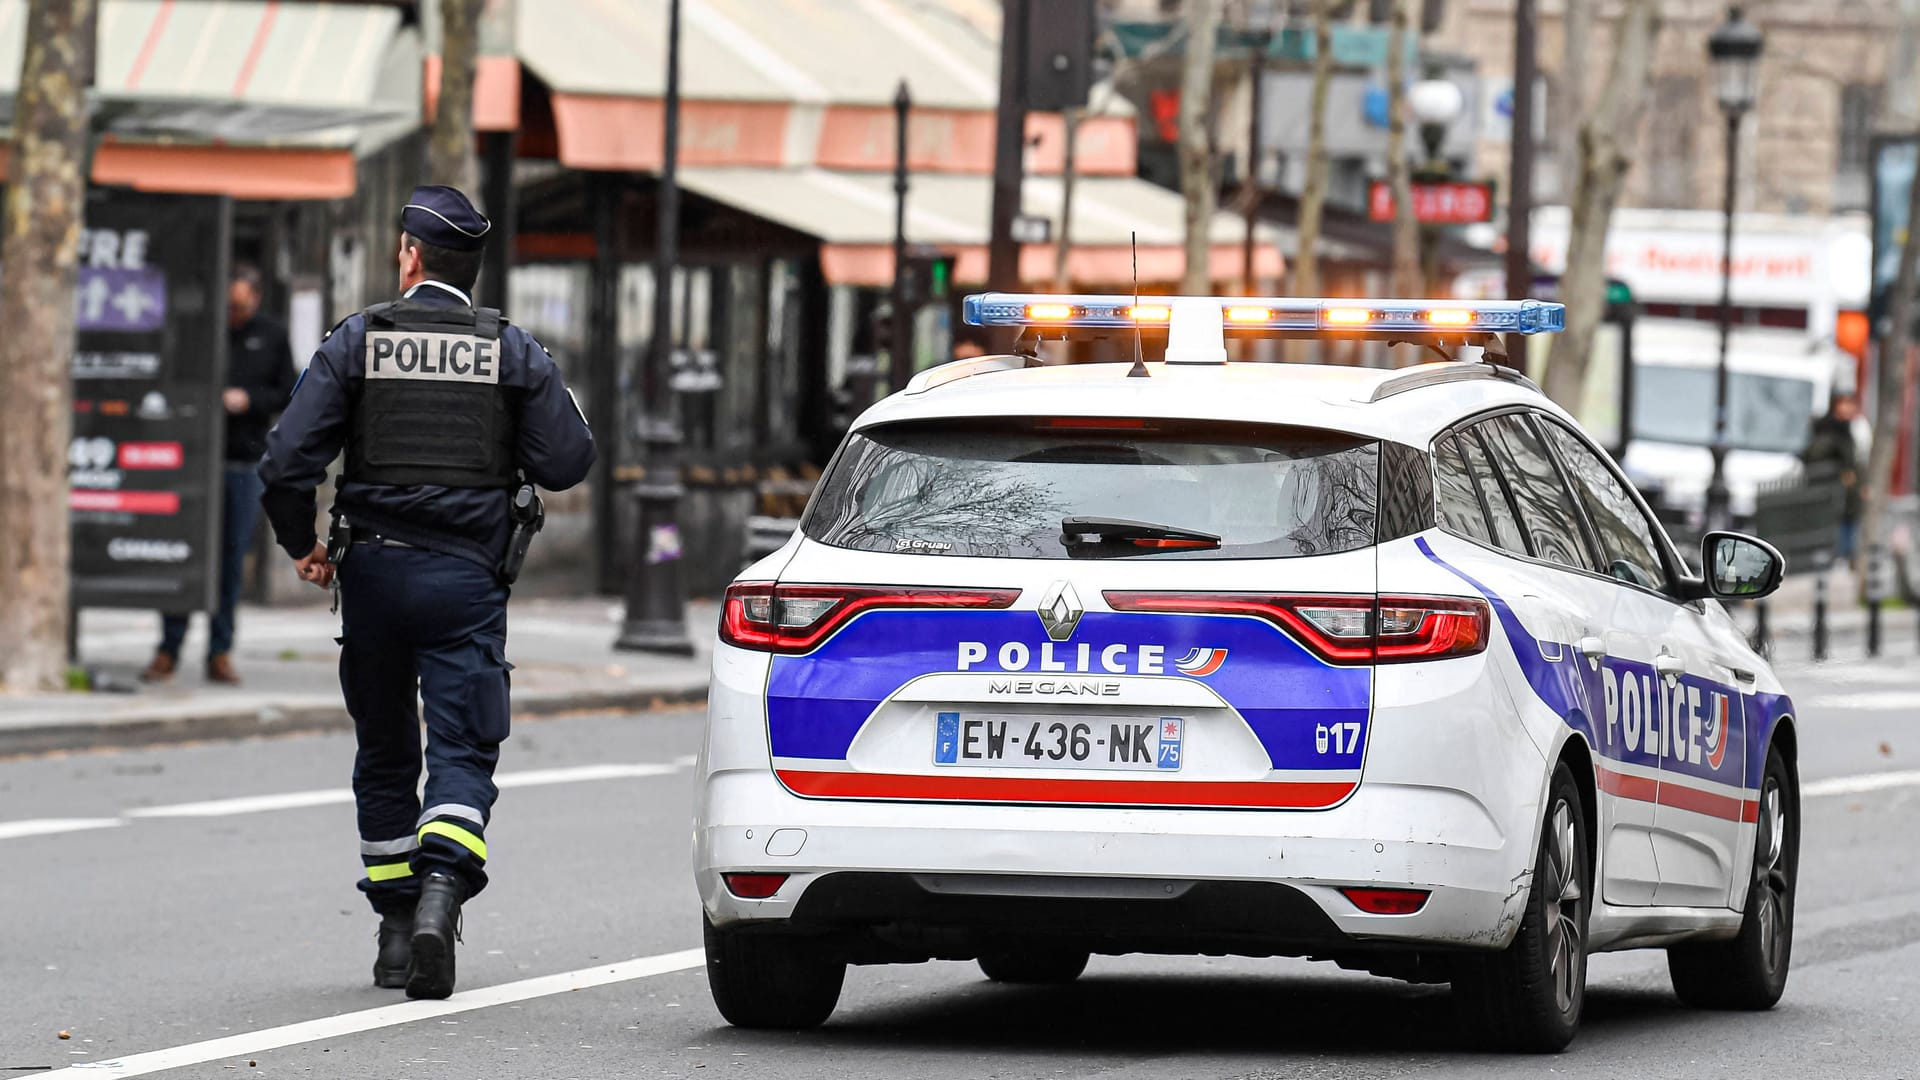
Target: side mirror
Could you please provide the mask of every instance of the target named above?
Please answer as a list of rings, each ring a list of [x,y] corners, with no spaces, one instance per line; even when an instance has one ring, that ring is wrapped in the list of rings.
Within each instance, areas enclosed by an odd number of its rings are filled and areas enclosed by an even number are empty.
[[[1779,587],[1785,571],[1785,558],[1771,545],[1752,536],[1724,531],[1707,532],[1702,541],[1702,569],[1707,593],[1722,599],[1758,599],[1771,594]]]

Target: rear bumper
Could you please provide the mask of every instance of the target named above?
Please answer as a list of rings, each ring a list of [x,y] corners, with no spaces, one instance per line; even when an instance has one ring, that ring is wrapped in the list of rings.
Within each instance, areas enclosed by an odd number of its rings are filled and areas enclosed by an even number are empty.
[[[1499,948],[1511,941],[1524,903],[1533,833],[1495,821],[1480,802],[1458,791],[1368,782],[1340,808],[1319,812],[1205,811],[973,805],[965,807],[803,799],[792,795],[764,767],[710,774],[701,790],[695,839],[696,880],[706,912],[717,926],[817,932],[873,932],[904,955],[966,957],[993,940],[1071,938],[1092,951],[1328,955],[1374,948]],[[1429,889],[1425,907],[1412,915],[1374,915],[1359,910],[1338,890],[1345,885]],[[732,872],[780,873],[788,879],[769,900],[744,900],[728,892],[720,875]]]

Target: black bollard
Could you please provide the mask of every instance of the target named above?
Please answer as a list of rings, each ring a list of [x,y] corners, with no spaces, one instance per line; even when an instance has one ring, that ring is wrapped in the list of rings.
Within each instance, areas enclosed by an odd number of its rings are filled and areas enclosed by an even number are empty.
[[[1817,662],[1829,659],[1829,643],[1827,618],[1828,604],[1828,581],[1823,573],[1816,579],[1813,615],[1813,660]]]
[[[1764,657],[1772,659],[1772,641],[1768,617],[1769,607],[1765,598],[1755,601],[1755,611],[1756,621],[1751,643],[1752,648]]]
[[[1867,654],[1869,658],[1876,658],[1880,655],[1881,643],[1881,601],[1877,599],[1868,601],[1867,646]]]

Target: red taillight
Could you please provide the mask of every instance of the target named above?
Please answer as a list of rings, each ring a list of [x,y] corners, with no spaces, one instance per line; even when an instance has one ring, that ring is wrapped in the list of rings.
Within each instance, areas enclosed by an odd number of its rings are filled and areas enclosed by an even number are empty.
[[[737,898],[759,900],[773,897],[788,878],[788,874],[746,873],[729,873],[721,875],[728,889]]]
[[[790,585],[761,582],[736,584],[727,588],[719,633],[723,642],[740,648],[781,653],[807,653],[859,613],[876,608],[922,608],[1005,609],[1019,597],[1019,590],[971,590],[811,585]]]
[[[1105,592],[1105,600],[1117,611],[1247,615],[1273,622],[1327,662],[1338,664],[1389,663],[1470,655],[1486,649],[1490,612],[1484,600],[1449,597],[1321,595],[1269,595],[1216,593]]]
[[[1490,616],[1488,605],[1484,600],[1424,597],[1382,596],[1377,614],[1376,663],[1470,655],[1483,651],[1488,645]]]
[[[1341,892],[1359,909],[1370,914],[1389,915],[1404,915],[1416,913],[1423,907],[1429,895],[1427,890],[1370,888],[1342,888]]]

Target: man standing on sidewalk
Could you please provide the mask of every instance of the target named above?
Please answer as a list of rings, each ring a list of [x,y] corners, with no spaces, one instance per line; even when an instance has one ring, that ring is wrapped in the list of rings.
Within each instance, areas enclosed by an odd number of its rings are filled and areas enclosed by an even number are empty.
[[[235,633],[235,611],[242,587],[245,561],[257,520],[262,490],[256,471],[274,418],[286,406],[297,379],[285,329],[260,312],[262,295],[260,270],[240,262],[234,266],[228,300],[229,342],[229,376],[220,401],[226,414],[226,433],[220,590],[217,609],[210,615],[206,676],[209,682],[236,686],[241,681],[231,659]],[[169,680],[177,670],[180,651],[188,630],[188,615],[167,613],[162,620],[162,640],[142,679],[153,683]]]
[[[461,905],[487,884],[486,828],[497,792],[492,776],[509,729],[509,680],[505,649],[507,593],[539,514],[530,483],[561,491],[584,480],[595,458],[592,435],[550,355],[529,334],[471,300],[490,224],[457,189],[418,187],[402,211],[396,255],[402,296],[345,319],[317,351],[260,464],[266,513],[303,580],[325,587],[339,577],[343,607],[340,676],[358,742],[353,778],[365,878],[359,883],[381,920],[374,982],[418,998],[446,998],[453,990]],[[326,545],[314,534],[315,491],[343,447],[346,466],[337,480],[333,531]],[[427,725],[425,798],[418,795],[422,755],[416,694]]]

